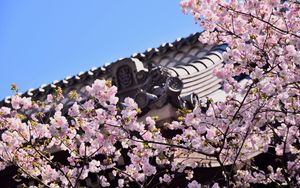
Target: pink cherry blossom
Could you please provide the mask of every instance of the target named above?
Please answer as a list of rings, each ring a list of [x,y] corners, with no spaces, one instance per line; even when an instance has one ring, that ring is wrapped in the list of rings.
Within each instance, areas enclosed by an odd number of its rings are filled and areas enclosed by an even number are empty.
[[[254,0],[244,1],[228,0],[181,0],[181,6],[185,14],[190,12],[205,31],[199,37],[200,42],[214,45],[223,44],[227,45],[223,54],[224,66],[213,71],[213,75],[221,79],[222,88],[227,94],[224,100],[215,102],[208,97],[202,97],[199,106],[194,109],[181,109],[178,113],[179,117],[173,117],[172,121],[158,122],[152,117],[139,117],[140,108],[132,98],[126,98],[121,102],[117,96],[117,88],[108,81],[96,79],[91,85],[85,87],[85,93],[78,96],[73,104],[62,101],[66,97],[61,89],[57,89],[57,94],[49,94],[45,102],[34,101],[29,97],[23,97],[16,95],[11,98],[11,107],[0,107],[0,129],[1,133],[0,146],[0,169],[4,170],[12,164],[19,168],[22,177],[32,179],[45,187],[78,187],[81,181],[86,180],[92,174],[97,175],[100,186],[107,187],[114,185],[119,187],[134,186],[144,187],[151,186],[154,181],[159,186],[174,185],[178,177],[182,177],[183,187],[198,188],[202,186],[211,187],[249,187],[258,185],[300,187],[300,151],[299,147],[300,101],[299,80],[300,44],[299,3],[292,1],[268,0],[262,1]],[[203,174],[197,172],[199,168],[209,170],[210,166],[217,169],[211,180],[203,179]],[[56,159],[59,152],[65,152],[65,163]],[[269,159],[259,164],[260,157]]]

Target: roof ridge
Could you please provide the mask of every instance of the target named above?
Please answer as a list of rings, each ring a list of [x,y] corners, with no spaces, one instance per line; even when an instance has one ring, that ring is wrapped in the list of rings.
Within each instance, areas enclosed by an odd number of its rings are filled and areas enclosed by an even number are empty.
[[[57,87],[66,86],[71,87],[76,84],[79,80],[84,80],[89,77],[93,78],[97,77],[105,72],[107,66],[118,62],[125,58],[119,58],[118,60],[108,63],[98,67],[93,67],[85,72],[81,71],[73,76],[67,76],[63,79],[59,80],[55,80],[51,83],[47,84],[41,84],[38,88],[34,89],[29,89],[23,93],[19,94],[23,97],[39,98],[40,95],[45,96],[50,93]],[[186,37],[177,38],[175,41],[171,42],[163,43],[156,48],[149,48],[142,53],[135,53],[126,58],[137,58],[143,61],[148,61],[154,56],[158,54],[158,53],[163,54],[172,49],[179,47],[185,43],[189,43],[193,44],[198,41],[199,35],[200,37],[201,32],[195,32]],[[6,96],[0,103],[0,107],[6,104],[10,103],[11,96]],[[67,84],[72,83],[71,86]]]

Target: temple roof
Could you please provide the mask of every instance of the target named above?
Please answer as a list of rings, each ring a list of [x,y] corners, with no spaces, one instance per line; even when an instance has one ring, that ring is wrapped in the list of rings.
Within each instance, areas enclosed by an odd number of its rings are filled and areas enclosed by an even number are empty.
[[[195,93],[202,97],[217,91],[221,87],[220,80],[213,76],[212,73],[213,68],[222,66],[223,59],[221,53],[224,49],[223,45],[215,46],[210,46],[205,44],[201,44],[198,40],[201,33],[195,33],[185,38],[177,38],[173,43],[164,43],[156,48],[148,48],[144,53],[135,53],[130,56],[129,59],[137,59],[142,62],[145,68],[153,65],[167,67],[173,76],[177,76],[184,82],[184,87],[182,91],[182,95],[186,95],[191,93]],[[107,78],[107,68],[119,64],[125,59],[121,58],[116,61],[97,68],[94,67],[89,70],[84,72],[80,72],[76,75],[72,76],[68,76],[60,81],[56,80],[49,84],[43,84],[39,87],[35,89],[30,89],[26,92],[22,94],[22,96],[31,97],[36,100],[44,100],[48,94],[53,93],[56,87],[61,87],[65,94],[66,93],[74,89],[79,90],[84,86],[92,83],[96,79]],[[0,106],[7,105],[10,103],[10,97],[7,97],[0,102]]]

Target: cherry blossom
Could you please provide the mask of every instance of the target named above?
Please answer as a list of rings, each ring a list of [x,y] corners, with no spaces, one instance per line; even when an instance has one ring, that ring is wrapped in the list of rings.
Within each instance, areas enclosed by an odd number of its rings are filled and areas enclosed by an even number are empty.
[[[215,102],[209,98],[201,98],[200,105],[193,109],[181,109],[171,122],[161,122],[155,117],[140,118],[141,110],[133,99],[127,98],[121,101],[117,96],[117,88],[105,80],[96,80],[90,85],[85,87],[86,93],[81,95],[74,92],[67,94],[59,87],[43,101],[35,101],[28,97],[23,97],[17,94],[12,97],[10,106],[0,108],[0,127],[1,131],[0,148],[0,169],[4,170],[13,165],[19,169],[16,178],[33,180],[44,187],[72,187],[87,186],[89,177],[95,175],[101,187],[117,187],[136,186],[143,187],[178,186],[194,188],[205,187],[250,187],[262,185],[296,187],[300,187],[300,132],[299,128],[300,122],[300,62],[300,40],[299,29],[300,5],[298,1],[286,0],[245,1],[233,0],[182,0],[181,5],[184,12],[193,14],[195,20],[204,30],[199,39],[203,43],[214,45],[226,43],[227,47],[223,54],[224,66],[213,71],[214,75],[222,79],[223,88],[227,95],[224,101]],[[212,168],[217,170],[213,172],[210,179],[205,179],[201,169],[208,173]],[[72,100],[72,104],[63,102],[67,96]],[[56,160],[59,155],[62,160]]]

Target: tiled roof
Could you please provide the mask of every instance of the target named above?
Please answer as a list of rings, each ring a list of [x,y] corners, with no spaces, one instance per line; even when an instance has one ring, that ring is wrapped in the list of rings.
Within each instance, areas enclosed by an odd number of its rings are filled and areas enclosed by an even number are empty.
[[[76,75],[72,76],[68,76],[64,79],[59,81],[56,80],[49,84],[43,84],[38,88],[34,89],[30,89],[26,92],[21,95],[23,96],[31,97],[34,99],[44,100],[48,94],[52,93],[56,87],[60,87],[64,90],[72,90],[72,88],[81,88],[77,86],[81,86],[89,84],[98,78],[105,77],[107,67],[112,64],[117,63],[123,59],[119,59],[116,61],[97,68],[93,68],[89,70],[84,72],[80,72]],[[195,33],[185,38],[177,38],[174,42],[170,43],[162,43],[159,47],[155,48],[148,48],[145,52],[141,53],[135,53],[130,56],[130,58],[136,58],[146,64],[153,63],[155,58],[159,57],[163,57],[170,52],[175,51],[180,51],[183,46],[193,46],[199,43],[198,39],[201,33]],[[206,66],[209,69],[199,71],[200,67],[200,64],[204,65],[203,63],[205,58],[209,59],[209,57],[203,57],[198,62],[196,61],[185,66],[194,67],[198,67],[196,72],[182,77],[184,82],[190,79],[193,75],[201,73],[203,75],[211,74],[211,68]],[[0,106],[6,105],[10,103],[10,97],[6,97],[5,99],[0,102]],[[176,73],[180,69],[185,69],[181,66],[176,66],[174,69]],[[207,53],[207,56],[215,56],[217,52]],[[189,92],[188,88],[184,88],[183,92],[188,93]],[[222,48],[218,48],[218,49],[214,51],[218,51]],[[218,66],[217,64],[213,66]],[[220,54],[216,55],[219,56]]]
[[[174,76],[178,76],[182,80],[183,84],[183,89],[180,96],[185,96],[193,93],[198,95],[198,97],[205,97],[210,95],[210,94],[215,92],[221,88],[221,80],[215,76],[214,77],[213,71],[215,68],[219,68],[223,66],[223,60],[222,55],[219,49],[214,49],[207,54],[200,58],[195,59],[192,61],[184,65],[180,65],[170,69]]]

